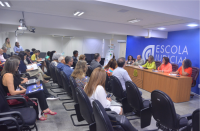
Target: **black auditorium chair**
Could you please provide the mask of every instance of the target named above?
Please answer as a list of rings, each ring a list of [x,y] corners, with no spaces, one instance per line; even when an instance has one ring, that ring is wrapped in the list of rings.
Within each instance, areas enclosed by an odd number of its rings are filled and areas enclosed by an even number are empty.
[[[112,89],[111,88],[110,82],[110,78],[107,74],[106,72],[106,78],[105,89],[106,91],[111,93]]]
[[[192,80],[192,87],[196,86],[196,81],[198,77],[199,73],[199,68],[195,67],[192,67],[192,76],[191,74]],[[191,95],[192,99],[194,96],[192,93]]]
[[[200,130],[199,125],[200,127],[200,122],[199,118],[200,114],[200,108],[198,109],[196,109],[192,114],[188,123],[186,127],[182,128],[181,131],[192,131],[190,130],[195,131],[199,131]]]
[[[88,68],[86,75],[87,73],[87,77],[88,75],[90,77],[92,73],[93,70],[89,65]]]
[[[104,108],[98,100],[94,100],[92,104],[93,104],[93,112],[96,124],[96,131],[137,131],[131,124],[127,118],[123,115],[121,115],[115,114],[115,118],[117,122],[115,125],[112,125],[110,118],[109,118],[107,113],[106,112]]]
[[[36,111],[32,108],[28,107],[26,102],[25,98],[21,97],[16,97],[18,96],[12,97],[10,97],[6,99],[0,89],[0,121],[4,121],[5,122],[0,122],[0,125],[6,125],[9,130],[26,130],[30,130],[34,128],[37,130],[37,127],[35,123],[36,121],[37,116]],[[10,108],[7,102],[8,99],[16,99],[20,100],[24,102],[24,106],[23,108],[19,108],[15,109],[14,108]],[[0,88],[2,88],[1,84],[3,83],[0,83]],[[33,128],[30,127],[33,126]],[[1,127],[0,131],[2,129]]]
[[[156,66],[156,70],[161,64],[161,61],[155,61]]]
[[[80,109],[78,99],[76,94],[76,90],[77,86],[75,81],[73,77],[71,75],[69,80],[72,92],[73,99],[75,104],[74,105],[74,109],[67,109],[69,110],[65,109],[68,111],[75,110],[76,114],[72,114],[70,115],[72,122],[74,126],[85,126],[89,124],[75,124],[74,119],[73,121],[73,116],[77,116],[78,123],[79,122],[80,122],[84,120],[85,119],[81,116]]]
[[[118,78],[117,77],[112,75],[110,78],[110,83],[113,95],[116,97],[116,100],[122,103],[122,106],[124,114],[132,112],[133,110],[130,106],[127,100],[127,96],[126,91],[124,91],[120,82]]]
[[[128,81],[125,83],[127,95],[127,100],[129,104],[133,109],[134,114],[132,115],[139,116],[135,118],[135,119],[139,119],[137,118],[140,117],[141,111],[146,108],[149,107],[150,101],[151,100],[145,100],[142,98],[138,88],[132,81]]]
[[[178,70],[178,64],[171,63],[173,64],[171,64],[172,66],[172,71],[174,72]]]
[[[158,128],[159,129],[169,131],[176,131],[186,126],[187,126],[188,120],[190,116],[191,118],[191,114],[187,115],[180,116],[178,113],[177,115],[175,109],[174,104],[169,96],[165,93],[159,90],[154,90],[151,94],[151,102],[150,107],[145,109],[146,110],[150,110],[151,113],[156,122],[157,122],[156,125]],[[150,126],[150,121],[149,124]],[[148,126],[147,124],[146,126]],[[151,122],[151,119],[150,120]]]
[[[47,59],[45,59],[47,70],[47,75],[50,76],[51,76],[50,70],[49,65],[50,67],[50,61]]]

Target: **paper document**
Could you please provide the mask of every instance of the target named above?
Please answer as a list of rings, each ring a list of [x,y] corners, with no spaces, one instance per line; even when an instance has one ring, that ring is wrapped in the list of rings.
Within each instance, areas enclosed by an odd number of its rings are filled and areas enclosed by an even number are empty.
[[[27,81],[26,84],[31,84],[36,83],[36,79],[31,79]]]
[[[143,67],[139,65],[139,68],[143,69]]]
[[[178,75],[176,74],[170,74],[168,75],[174,76]]]
[[[116,102],[117,101],[112,100],[111,102],[111,106],[123,106],[121,104]]]
[[[33,64],[31,65],[27,65],[27,69],[35,68],[34,69],[34,70],[38,69],[38,68],[37,64]]]

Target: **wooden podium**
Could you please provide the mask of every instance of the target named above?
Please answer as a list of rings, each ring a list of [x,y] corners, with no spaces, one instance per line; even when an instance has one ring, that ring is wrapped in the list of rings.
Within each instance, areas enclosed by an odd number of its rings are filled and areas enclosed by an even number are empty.
[[[128,73],[134,83],[140,88],[145,90],[149,92],[151,92],[155,90],[160,90],[164,92],[171,98],[173,102],[177,103],[189,101],[190,97],[191,87],[192,81],[192,77],[183,76],[179,77],[169,75],[169,73],[155,72],[154,72],[151,70],[146,69],[142,69],[137,66],[127,66],[123,69],[127,70]]]

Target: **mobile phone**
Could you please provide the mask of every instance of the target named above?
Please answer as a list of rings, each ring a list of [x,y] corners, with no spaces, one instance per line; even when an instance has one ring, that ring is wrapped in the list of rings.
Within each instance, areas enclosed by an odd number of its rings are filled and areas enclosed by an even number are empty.
[[[107,98],[110,98],[111,96],[111,94],[109,94],[108,93]]]

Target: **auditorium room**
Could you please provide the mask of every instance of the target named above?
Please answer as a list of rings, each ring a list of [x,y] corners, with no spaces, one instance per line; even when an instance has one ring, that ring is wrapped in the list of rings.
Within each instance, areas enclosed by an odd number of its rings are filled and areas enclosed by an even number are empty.
[[[199,75],[200,69],[200,0],[0,0],[0,131],[200,131],[200,79]]]

